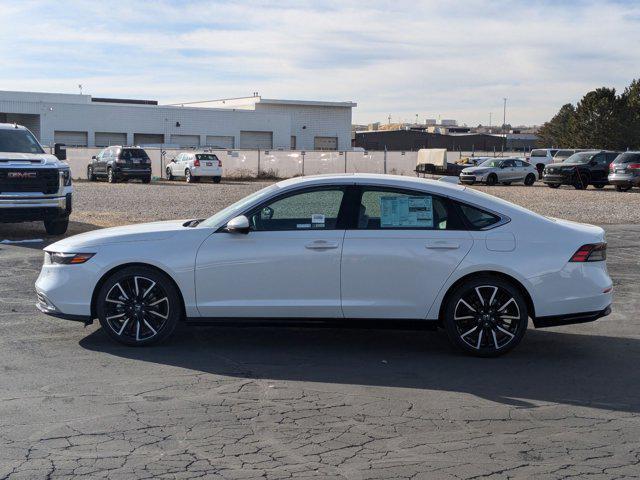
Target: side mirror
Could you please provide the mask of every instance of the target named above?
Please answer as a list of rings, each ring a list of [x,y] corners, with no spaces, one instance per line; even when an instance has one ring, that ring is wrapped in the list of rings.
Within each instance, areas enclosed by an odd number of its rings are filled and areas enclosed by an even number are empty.
[[[54,156],[55,156],[60,160],[66,160],[67,158],[66,146],[63,144],[59,143],[55,143],[54,146]]]
[[[226,228],[227,233],[235,233],[248,234],[250,230],[250,226],[248,218],[244,215],[240,215],[232,219],[227,223]]]

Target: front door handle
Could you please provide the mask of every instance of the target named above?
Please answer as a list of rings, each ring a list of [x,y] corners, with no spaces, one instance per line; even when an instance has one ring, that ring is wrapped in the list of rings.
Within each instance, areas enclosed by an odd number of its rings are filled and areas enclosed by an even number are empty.
[[[426,248],[429,249],[436,249],[449,250],[458,249],[460,248],[460,244],[456,242],[446,241],[434,241],[426,244]]]
[[[338,248],[338,242],[321,240],[317,240],[306,244],[304,248],[315,250],[322,250],[333,249]]]

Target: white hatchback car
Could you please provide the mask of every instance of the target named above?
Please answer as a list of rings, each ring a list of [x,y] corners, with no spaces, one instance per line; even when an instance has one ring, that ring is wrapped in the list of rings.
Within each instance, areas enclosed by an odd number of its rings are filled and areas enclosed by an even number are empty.
[[[294,178],[278,183],[252,194],[205,220],[169,221],[96,230],[71,237],[46,247],[44,264],[36,285],[39,309],[50,315],[89,323],[96,317],[111,338],[128,345],[152,344],[169,336],[179,321],[203,322],[223,318],[331,319],[345,324],[348,319],[374,322],[384,320],[422,322],[427,326],[443,326],[454,345],[479,356],[494,356],[510,350],[522,340],[530,317],[537,328],[589,321],[608,315],[612,301],[612,282],[607,273],[604,231],[599,227],[543,217],[518,206],[466,187],[436,181],[395,176],[360,174]]]
[[[177,155],[166,167],[165,171],[167,180],[172,180],[177,177],[182,177],[189,183],[198,181],[202,178],[212,178],[214,183],[220,183],[222,176],[222,162],[214,153],[200,152],[182,152]]]

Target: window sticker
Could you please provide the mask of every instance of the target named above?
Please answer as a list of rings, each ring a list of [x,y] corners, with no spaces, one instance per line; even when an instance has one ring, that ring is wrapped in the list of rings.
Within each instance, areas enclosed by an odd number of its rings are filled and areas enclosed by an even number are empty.
[[[324,224],[325,222],[325,215],[321,214],[312,214],[311,221],[314,224]]]
[[[307,229],[311,228],[311,224],[296,224],[296,228],[299,229]]]
[[[381,213],[380,226],[383,228],[404,227],[425,228],[433,228],[433,208],[431,196],[386,196],[380,198],[380,209]]]

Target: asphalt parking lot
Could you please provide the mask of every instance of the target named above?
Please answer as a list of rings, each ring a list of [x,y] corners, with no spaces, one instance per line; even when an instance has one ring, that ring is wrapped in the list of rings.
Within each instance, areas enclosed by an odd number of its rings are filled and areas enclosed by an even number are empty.
[[[33,286],[42,260],[41,248],[48,240],[38,224],[0,225],[0,239],[44,239],[40,242],[0,245],[0,479],[81,478],[228,478],[334,478],[339,479],[496,478],[638,478],[640,474],[640,291],[640,217],[640,194],[633,192],[532,188],[499,186],[486,190],[545,214],[604,225],[609,243],[609,268],[615,287],[613,314],[596,322],[545,330],[529,330],[522,344],[505,358],[478,360],[451,350],[443,332],[320,328],[228,327],[181,327],[169,342],[154,348],[128,348],[114,344],[99,328],[46,317],[35,310]],[[236,182],[218,185],[204,184],[115,185],[78,183],[72,232],[135,221],[206,216],[268,183]]]

